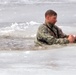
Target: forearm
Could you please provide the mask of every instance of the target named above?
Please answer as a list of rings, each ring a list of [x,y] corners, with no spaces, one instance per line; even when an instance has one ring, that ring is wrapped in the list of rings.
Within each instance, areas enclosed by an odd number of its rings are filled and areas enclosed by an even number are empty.
[[[55,42],[55,44],[68,44],[69,42],[70,41],[66,38],[61,38],[57,39],[56,37]]]
[[[56,38],[52,37],[54,38],[50,37],[51,38],[47,38],[46,42],[47,40],[48,44],[68,44],[69,42],[70,41],[66,38]]]

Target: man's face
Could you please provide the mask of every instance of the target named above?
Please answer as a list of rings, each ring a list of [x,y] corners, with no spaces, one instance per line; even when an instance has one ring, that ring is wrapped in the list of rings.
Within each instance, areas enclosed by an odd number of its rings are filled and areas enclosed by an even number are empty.
[[[47,18],[49,23],[55,24],[57,21],[57,16],[53,15],[49,16],[48,14]]]

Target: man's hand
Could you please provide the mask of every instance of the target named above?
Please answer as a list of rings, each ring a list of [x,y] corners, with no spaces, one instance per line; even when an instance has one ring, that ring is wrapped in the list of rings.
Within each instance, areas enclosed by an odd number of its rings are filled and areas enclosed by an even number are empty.
[[[72,35],[69,35],[68,39],[70,43],[74,43],[74,42],[76,39],[76,37]]]
[[[76,41],[76,35],[72,35],[75,37],[75,43]]]

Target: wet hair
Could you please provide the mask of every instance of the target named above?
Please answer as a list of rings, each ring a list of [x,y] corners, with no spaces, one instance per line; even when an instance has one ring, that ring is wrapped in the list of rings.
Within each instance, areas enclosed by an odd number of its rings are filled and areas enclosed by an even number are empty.
[[[57,16],[57,13],[53,10],[47,10],[45,13],[45,17],[48,15],[53,16],[51,15]]]

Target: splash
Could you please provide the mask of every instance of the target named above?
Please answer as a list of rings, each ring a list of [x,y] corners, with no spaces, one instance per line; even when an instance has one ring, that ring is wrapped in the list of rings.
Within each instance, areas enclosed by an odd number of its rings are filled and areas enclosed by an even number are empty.
[[[41,24],[33,21],[30,22],[22,23],[12,23],[11,26],[2,28],[0,30],[0,37],[9,37],[22,38],[34,38],[36,35],[37,27]]]

